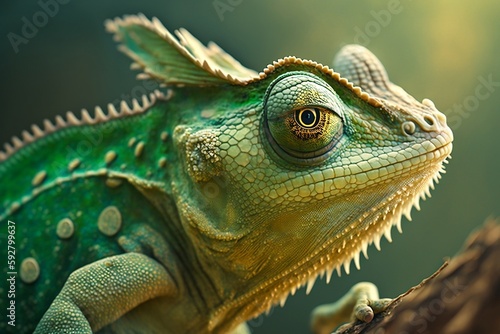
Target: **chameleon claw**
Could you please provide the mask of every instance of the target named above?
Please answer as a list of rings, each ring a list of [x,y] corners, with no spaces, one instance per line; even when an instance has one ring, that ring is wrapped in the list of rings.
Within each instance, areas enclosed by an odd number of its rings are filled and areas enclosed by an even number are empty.
[[[386,298],[379,300],[378,290],[374,284],[367,282],[360,282],[352,287],[341,299],[333,303],[319,306],[314,309],[311,316],[311,328],[314,333],[319,334],[323,334],[330,333],[342,323],[354,320],[359,320],[368,323],[372,321],[375,315],[385,310],[393,299]]]

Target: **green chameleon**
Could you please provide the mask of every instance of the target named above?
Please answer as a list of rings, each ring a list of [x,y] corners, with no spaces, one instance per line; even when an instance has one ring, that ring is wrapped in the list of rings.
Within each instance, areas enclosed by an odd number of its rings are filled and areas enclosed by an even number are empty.
[[[124,101],[118,110],[110,104],[105,112],[97,106],[93,115],[83,109],[80,118],[71,113],[30,129],[0,152],[2,258],[13,260],[3,271],[0,297],[3,312],[14,304],[0,322],[0,332],[34,333],[247,333],[246,321],[281,303],[303,285],[310,291],[317,277],[325,274],[328,282],[334,269],[349,271],[351,259],[358,268],[360,255],[372,242],[378,248],[382,234],[389,238],[392,225],[401,230],[400,222],[436,182],[452,149],[453,136],[444,116],[428,98],[420,103],[388,79],[385,69],[374,55],[359,45],[345,46],[334,59],[335,71],[316,62],[288,56],[267,66],[261,73],[246,69],[212,42],[206,47],[183,29],[171,35],[158,20],[138,15],[106,22],[106,27],[121,44],[121,49],[134,60],[132,68],[144,70],[138,77],[159,80],[166,88],[127,105]],[[315,332],[326,333],[339,321],[347,321],[354,306],[356,317],[367,322],[387,304],[372,285],[361,282],[338,303],[316,309],[311,322]]]

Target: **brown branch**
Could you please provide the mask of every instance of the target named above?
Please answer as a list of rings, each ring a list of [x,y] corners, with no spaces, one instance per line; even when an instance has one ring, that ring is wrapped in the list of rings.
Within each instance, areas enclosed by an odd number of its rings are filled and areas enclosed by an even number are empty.
[[[466,241],[462,251],[450,261],[449,265],[446,263],[431,276],[395,299],[386,311],[379,314],[369,323],[355,322],[342,326],[334,334],[377,334],[402,333],[407,334],[416,333],[420,334],[493,333],[500,333],[500,220],[489,219],[483,228],[473,233]]]

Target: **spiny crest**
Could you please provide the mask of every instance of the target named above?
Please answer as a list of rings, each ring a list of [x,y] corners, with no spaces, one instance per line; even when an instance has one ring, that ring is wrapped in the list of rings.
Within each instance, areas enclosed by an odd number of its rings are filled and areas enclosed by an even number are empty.
[[[119,49],[136,61],[132,65],[132,69],[143,69],[144,73],[138,75],[138,79],[158,79],[167,85],[182,85],[186,84],[205,85],[227,83],[238,85],[245,85],[262,80],[278,68],[290,65],[304,65],[314,68],[331,77],[350,90],[358,97],[375,107],[381,107],[379,100],[353,84],[328,67],[317,62],[290,56],[275,61],[258,74],[242,65],[213,42],[206,47],[186,30],[182,29],[175,31],[176,38],[165,28],[157,18],[153,18],[151,21],[142,14],[123,17],[124,19],[116,18],[105,23],[108,31],[114,33],[116,41],[123,42]],[[141,35],[146,42],[138,43]],[[190,65],[195,65],[198,70],[194,69]],[[161,38],[162,45],[157,37]],[[141,53],[135,50],[140,49]]]
[[[157,18],[147,19],[143,14],[127,16],[106,21],[105,25],[108,32],[114,33],[115,40],[121,42],[119,49],[134,60],[133,68],[142,68],[145,75],[139,75],[138,79],[157,79],[168,85],[209,85],[227,83],[242,85],[250,78],[258,76],[256,72],[243,66],[213,42],[206,47],[187,31],[183,28],[174,32],[177,38],[168,31]]]
[[[144,73],[138,74],[138,79],[159,79],[165,86],[172,85],[196,85],[201,86],[227,83],[238,85],[246,85],[264,79],[278,68],[290,65],[305,65],[316,69],[329,76],[350,90],[361,99],[377,108],[382,106],[378,98],[373,97],[327,66],[316,62],[291,56],[280,59],[267,66],[263,71],[258,74],[254,71],[246,68],[214,43],[210,42],[206,48],[197,39],[184,29],[176,30],[177,40],[155,17],[150,21],[144,15],[140,14],[106,21],[106,29],[115,34],[115,39],[123,43],[119,48],[136,62],[131,64],[131,69],[143,69]],[[0,162],[5,160],[11,155],[25,145],[59,129],[71,125],[92,124],[142,109],[146,108],[144,102],[142,107],[138,107],[138,101],[133,101],[132,111],[123,101],[119,113],[112,105],[108,105],[108,116],[98,106],[95,110],[95,118],[92,118],[86,110],[82,111],[81,120],[70,112],[66,113],[66,119],[60,116],[55,117],[55,125],[45,119],[43,130],[34,124],[30,131],[22,131],[22,139],[13,136],[11,143],[4,144],[4,151],[0,151]],[[151,96],[152,104],[156,96]]]
[[[86,109],[82,109],[80,118],[76,117],[74,113],[70,111],[66,112],[66,117],[56,116],[54,123],[47,119],[43,121],[43,129],[36,125],[31,125],[31,131],[23,131],[21,138],[14,136],[10,143],[4,143],[4,151],[0,151],[0,162],[5,160],[14,153],[26,145],[60,129],[72,126],[90,125],[126,116],[144,112],[159,99],[168,100],[170,96],[166,96],[161,92],[156,90],[148,96],[143,94],[140,103],[137,99],[133,99],[131,108],[125,101],[122,100],[118,111],[112,103],[107,105],[107,112],[106,114],[100,106],[96,106],[94,112],[94,118]]]
[[[259,73],[259,77],[248,80],[245,84],[261,80],[265,78],[276,70],[276,69],[290,65],[305,65],[316,69],[338,82],[351,91],[361,99],[375,107],[381,107],[382,105],[376,97],[371,96],[360,87],[356,86],[347,79],[343,77],[337,72],[327,66],[317,62],[300,58],[293,56],[289,56],[280,59],[267,66],[263,71]]]

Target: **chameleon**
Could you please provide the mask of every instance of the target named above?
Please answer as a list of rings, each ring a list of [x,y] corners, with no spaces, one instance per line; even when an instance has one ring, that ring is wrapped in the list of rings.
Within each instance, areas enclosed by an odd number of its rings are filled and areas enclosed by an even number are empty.
[[[163,87],[139,100],[82,111],[79,117],[71,112],[23,132],[0,150],[2,259],[13,259],[12,266],[3,267],[3,276],[14,282],[15,298],[7,297],[13,286],[1,285],[2,310],[15,308],[0,320],[0,332],[43,333],[248,333],[246,321],[285,301],[304,285],[309,292],[318,276],[325,275],[328,282],[334,270],[349,272],[351,261],[359,268],[360,257],[372,243],[378,249],[382,235],[390,240],[393,225],[401,232],[401,221],[435,186],[451,153],[453,136],[444,116],[428,98],[419,102],[390,80],[381,62],[362,45],[346,45],[338,52],[331,67],[293,56],[281,58],[258,73],[246,68],[211,41],[205,46],[183,28],[172,34],[155,18],[149,19],[141,14],[106,21],[105,27],[120,44],[119,49],[133,60],[131,68],[141,70],[137,78],[157,80]],[[378,310],[378,293],[367,283],[361,283],[337,304],[313,312],[313,325],[317,333],[331,330],[330,320],[355,305],[355,316],[368,322]]]

